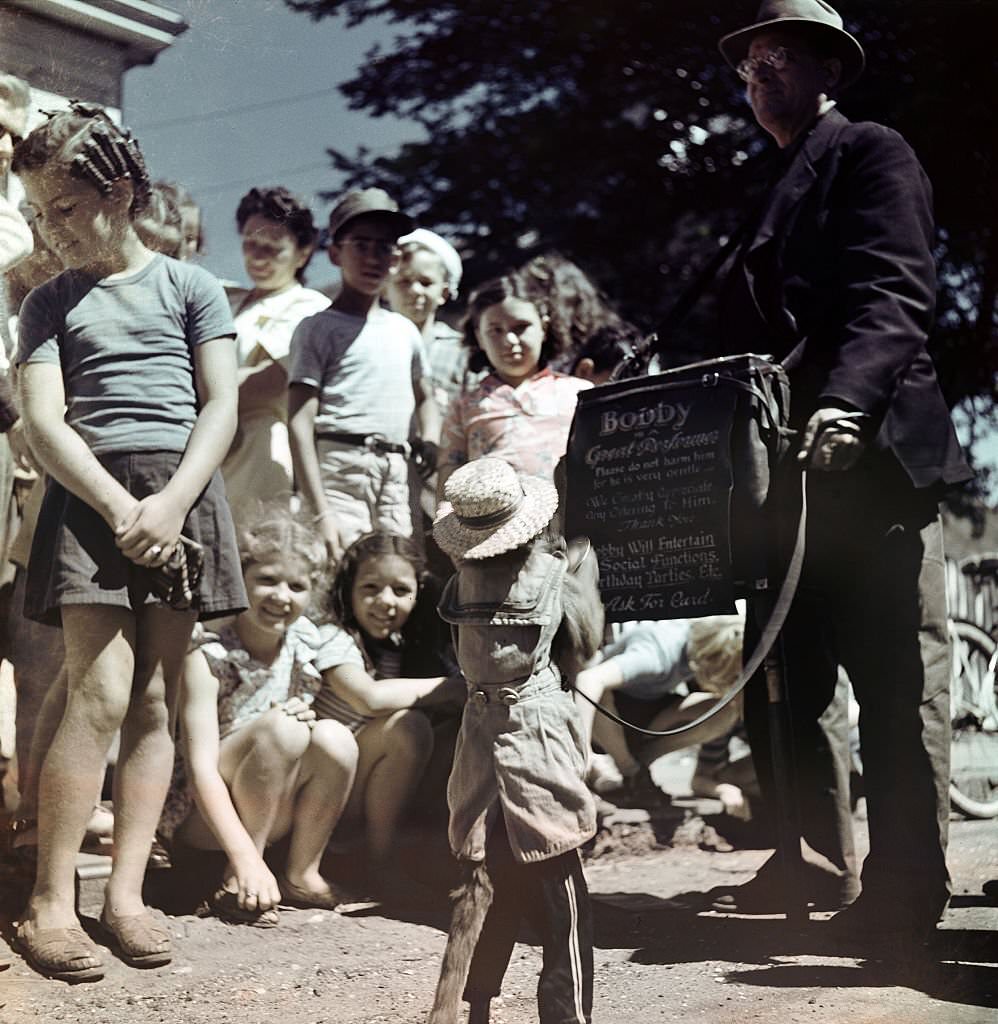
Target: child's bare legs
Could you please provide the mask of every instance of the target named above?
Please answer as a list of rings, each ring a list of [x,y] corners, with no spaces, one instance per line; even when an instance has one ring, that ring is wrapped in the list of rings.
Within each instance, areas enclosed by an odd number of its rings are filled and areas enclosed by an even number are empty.
[[[622,677],[612,674],[607,662],[601,662],[578,673],[575,682],[575,689],[586,696],[576,696],[575,700],[582,722],[587,751],[590,746],[593,738],[596,710],[592,702],[601,703],[605,692],[620,685],[619,681]]]
[[[229,789],[240,820],[261,856],[267,844],[293,832],[286,873],[292,883],[311,892],[322,893],[329,889],[318,869],[323,851],[347,801],[357,764],[357,744],[352,734],[340,723],[325,719],[310,726],[276,707],[221,741],[218,770]],[[179,839],[198,848],[217,848],[218,844],[205,821],[195,807],[177,835]],[[226,883],[234,873],[231,865],[226,866]]]
[[[376,872],[387,864],[392,854],[398,823],[432,753],[433,739],[432,728],[427,717],[415,710],[400,710],[365,725],[357,737],[360,754],[355,783],[349,804],[349,814],[362,814],[366,822],[367,847],[372,869]]]
[[[641,769],[641,763],[630,753],[623,727],[614,721],[599,713],[590,705],[589,710],[595,718],[592,728],[592,738],[608,754],[612,757],[620,772],[625,778],[637,775]],[[599,702],[613,713],[618,713],[612,692],[607,692]]]
[[[694,729],[677,735],[653,738],[642,741],[639,761],[629,750],[623,728],[615,722],[598,713],[588,704],[589,719],[595,718],[592,727],[592,737],[614,760],[625,777],[637,774],[642,764],[648,765],[658,758],[674,751],[698,745],[726,734],[737,725],[740,715],[740,703],[736,699],[726,706],[724,710]],[[669,730],[691,723],[717,704],[719,698],[711,693],[696,691],[662,709],[645,727],[651,730]],[[606,692],[600,702],[614,712],[619,714],[611,691]],[[581,701],[584,720],[587,702]]]
[[[737,699],[729,703],[722,711],[690,731],[674,736],[650,739],[641,749],[641,761],[647,765],[659,757],[676,750],[698,745],[728,734],[738,723],[741,713],[741,702]],[[647,727],[652,730],[665,730],[687,725],[714,707],[720,700],[715,694],[697,690],[684,697],[678,706],[666,708],[655,717]]]
[[[290,848],[286,868],[286,878],[295,886],[309,892],[322,893],[329,889],[319,870],[320,862],[327,843],[346,806],[358,768],[359,754],[357,743],[352,733],[341,723],[331,720],[321,720],[314,723],[311,733],[311,740],[301,762],[298,775],[298,791],[295,799]]]
[[[11,600],[11,613],[7,626],[9,637],[8,657],[14,668],[15,688],[17,692],[16,721],[16,738],[18,773],[18,788],[23,804],[27,791],[29,805],[22,816],[35,816],[37,809],[37,786],[41,763],[60,721],[65,701],[65,684],[62,629],[44,625],[22,615],[26,575],[24,570],[18,568]],[[61,675],[61,689],[51,714],[53,718],[50,724],[42,725],[42,717],[50,713],[47,706],[52,696],[51,690]],[[41,747],[42,755],[32,760],[33,738],[41,729],[45,729],[45,744]]]
[[[63,663],[46,693],[34,721],[34,728],[28,744],[27,737],[20,737],[19,751],[27,747],[19,756],[18,794],[19,799],[15,817],[31,820],[38,817],[38,791],[41,768],[65,711],[67,692],[67,675]],[[96,835],[110,835],[110,824],[114,824],[111,813],[99,805],[100,793],[103,787],[103,772],[95,793],[93,805],[86,831]],[[15,837],[14,848],[37,845],[37,830],[31,830]]]
[[[586,750],[591,752],[591,745],[594,740],[611,756],[624,777],[636,775],[640,770],[640,764],[633,758],[627,746],[623,728],[604,715],[598,713],[592,702],[593,701],[616,713],[612,692],[620,687],[624,681],[622,672],[613,658],[591,666],[579,673],[574,687],[588,698],[576,696],[576,704],[580,713],[586,739]]]
[[[18,816],[29,819],[38,817],[38,792],[42,766],[46,755],[52,744],[65,710],[67,695],[67,677],[64,663],[56,677],[49,686],[34,718],[33,730],[30,736],[18,735],[19,766],[18,783],[19,801],[17,811]],[[37,835],[33,841],[37,844]]]
[[[75,927],[78,923],[74,907],[75,863],[108,749],[128,710],[133,677],[135,618],[129,610],[104,606],[65,606],[62,611],[67,658],[68,692],[65,710],[41,770],[39,790],[39,840],[37,874],[26,916],[40,929]]]
[[[122,726],[120,751],[114,775],[113,799],[115,808],[115,850],[112,872],[105,891],[105,916],[111,920],[143,913],[142,886],[150,851],[172,774],[174,746],[170,728],[182,666],[196,618],[195,612],[180,613],[156,605],[143,607],[136,617],[135,662],[130,702]]]
[[[273,708],[222,741],[220,749],[219,772],[228,786],[241,821],[258,852],[262,855],[268,843],[286,834],[292,819],[291,798],[297,778],[299,764],[310,743],[310,731],[307,723],[288,715],[280,708]]]

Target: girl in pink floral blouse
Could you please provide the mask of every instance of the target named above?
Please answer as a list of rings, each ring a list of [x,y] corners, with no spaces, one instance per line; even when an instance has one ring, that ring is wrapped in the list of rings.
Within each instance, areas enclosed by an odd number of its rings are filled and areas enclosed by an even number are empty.
[[[524,283],[514,276],[505,276],[482,285],[470,298],[464,343],[474,350],[470,363],[472,368],[490,367],[491,372],[475,390],[455,397],[448,411],[442,435],[438,475],[438,500],[449,475],[462,464],[486,455],[501,457],[521,474],[552,479],[556,465],[565,452],[578,393],[592,386],[590,382],[552,371],[547,364],[558,352],[559,340],[549,328],[549,317],[539,300],[529,298]]]

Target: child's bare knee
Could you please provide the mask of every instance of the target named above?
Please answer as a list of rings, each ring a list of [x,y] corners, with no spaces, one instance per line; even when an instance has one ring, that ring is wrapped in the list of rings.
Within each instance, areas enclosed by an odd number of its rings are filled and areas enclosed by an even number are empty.
[[[119,691],[109,687],[99,686],[78,686],[68,697],[64,717],[75,720],[95,735],[112,735],[122,726],[130,707],[129,695],[123,690]]]
[[[407,710],[395,714],[390,724],[392,748],[412,756],[427,757],[432,753],[433,743],[433,731],[429,720],[424,714],[414,710]]]
[[[308,724],[288,715],[280,708],[273,708],[260,716],[253,724],[253,734],[254,746],[258,751],[292,762],[300,760],[308,747],[310,740],[310,730]]]
[[[355,736],[343,723],[330,719],[323,719],[314,723],[310,738],[310,746],[320,752],[324,759],[335,763],[345,771],[351,772],[356,770],[359,756],[359,751]]]
[[[126,713],[126,722],[129,728],[136,728],[145,733],[157,731],[169,731],[169,713],[162,691],[151,691],[147,690],[140,696],[133,698]]]

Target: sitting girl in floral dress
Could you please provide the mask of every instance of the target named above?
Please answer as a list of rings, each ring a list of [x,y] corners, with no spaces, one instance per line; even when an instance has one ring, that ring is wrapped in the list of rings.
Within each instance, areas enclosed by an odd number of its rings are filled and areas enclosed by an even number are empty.
[[[277,924],[277,903],[334,908],[340,896],[319,872],[319,862],[349,796],[357,764],[357,747],[348,729],[334,720],[318,721],[311,705],[322,684],[314,659],[319,645],[318,630],[304,615],[326,564],[324,543],[284,507],[270,507],[240,533],[240,551],[250,607],[216,634],[198,632],[184,668],[180,705],[183,759],[161,822],[161,831],[182,847],[223,850],[229,856],[220,888],[207,900],[211,911],[225,920],[265,926]],[[283,871],[276,878],[262,858],[266,846],[289,835],[288,859]]]

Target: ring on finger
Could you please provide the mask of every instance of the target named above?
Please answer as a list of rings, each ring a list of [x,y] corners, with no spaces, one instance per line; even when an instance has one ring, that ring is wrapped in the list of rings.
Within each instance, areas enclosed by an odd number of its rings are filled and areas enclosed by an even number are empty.
[[[147,549],[147,554],[153,558],[158,558],[162,553],[163,548],[159,545],[152,545]]]

